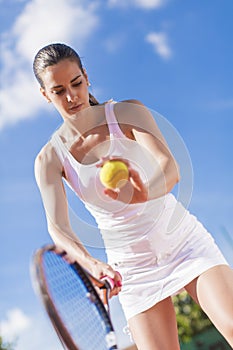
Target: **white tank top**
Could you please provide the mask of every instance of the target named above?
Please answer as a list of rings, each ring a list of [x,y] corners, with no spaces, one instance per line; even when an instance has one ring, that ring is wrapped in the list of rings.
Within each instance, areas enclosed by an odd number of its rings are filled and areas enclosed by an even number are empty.
[[[119,201],[113,200],[104,194],[104,186],[100,183],[99,174],[100,169],[95,166],[98,162],[91,164],[85,165],[78,162],[72,155],[66,147],[56,131],[50,140],[64,168],[67,183],[85,204],[85,206],[94,217],[101,232],[104,240],[107,245],[116,244],[116,239],[123,243],[126,238],[128,242],[137,238],[141,231],[143,234],[153,226],[158,219],[164,207],[164,201],[168,195],[160,198],[143,203],[135,204],[126,204]],[[114,111],[114,106],[115,102],[109,102],[105,104],[105,113],[110,135],[110,142],[108,154],[105,155],[117,156],[128,159],[132,167],[139,171],[141,177],[144,181],[148,180],[152,177],[155,170],[155,163],[151,154],[135,141],[126,137],[121,130],[116,119]]]

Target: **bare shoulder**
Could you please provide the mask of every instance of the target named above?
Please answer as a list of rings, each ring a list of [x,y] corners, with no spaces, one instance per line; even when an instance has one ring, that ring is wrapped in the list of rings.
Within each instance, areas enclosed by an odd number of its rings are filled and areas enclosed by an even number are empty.
[[[130,103],[142,106],[144,106],[144,104],[140,101],[136,99],[129,99],[121,101],[122,102]]]
[[[52,147],[49,141],[47,144],[45,144],[37,155],[35,159],[35,164],[39,165],[40,164],[43,162],[47,162],[50,157],[51,157],[52,151]]]
[[[35,175],[37,178],[37,174],[42,172],[40,171],[47,169],[51,171],[61,173],[62,171],[62,165],[53,147],[50,142],[46,143],[37,155],[35,159]]]
[[[151,128],[155,127],[155,120],[152,115],[151,112],[150,108],[149,108],[144,104],[140,101],[136,99],[126,99],[128,100],[124,100],[117,104],[118,106],[115,111],[116,112],[115,114],[119,123],[122,125],[124,123],[128,125],[128,128],[131,127],[131,131],[136,128],[144,129],[148,131],[148,133],[151,129]]]

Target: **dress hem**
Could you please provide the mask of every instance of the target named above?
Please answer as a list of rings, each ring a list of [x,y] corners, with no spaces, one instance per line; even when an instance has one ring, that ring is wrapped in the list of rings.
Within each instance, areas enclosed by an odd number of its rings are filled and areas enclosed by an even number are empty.
[[[159,298],[154,297],[149,300],[146,304],[142,305],[138,309],[137,311],[131,312],[123,311],[125,312],[125,316],[127,321],[137,315],[148,310],[163,300],[171,296],[174,296],[178,294],[183,291],[185,286],[205,272],[210,269],[217,266],[224,265],[229,266],[228,262],[223,260],[222,262],[210,262],[203,267],[200,266],[200,270],[192,275],[193,276],[187,275],[187,279],[183,278],[181,283],[176,285],[176,287],[171,289],[171,290],[161,294]],[[124,311],[124,308],[122,304],[123,309]]]

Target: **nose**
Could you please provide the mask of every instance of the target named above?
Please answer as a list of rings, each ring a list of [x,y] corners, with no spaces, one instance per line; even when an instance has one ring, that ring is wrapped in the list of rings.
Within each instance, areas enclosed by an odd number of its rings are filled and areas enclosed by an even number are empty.
[[[67,102],[73,102],[73,98],[69,92],[66,96]]]
[[[75,101],[76,97],[71,91],[67,91],[66,96],[67,101],[68,103],[73,102]]]

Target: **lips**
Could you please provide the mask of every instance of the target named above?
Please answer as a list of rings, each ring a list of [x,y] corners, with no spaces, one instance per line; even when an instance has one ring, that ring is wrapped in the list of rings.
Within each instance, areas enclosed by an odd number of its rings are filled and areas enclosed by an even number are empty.
[[[79,105],[75,105],[68,109],[72,112],[73,113],[80,111],[82,108],[83,104],[77,104]]]

